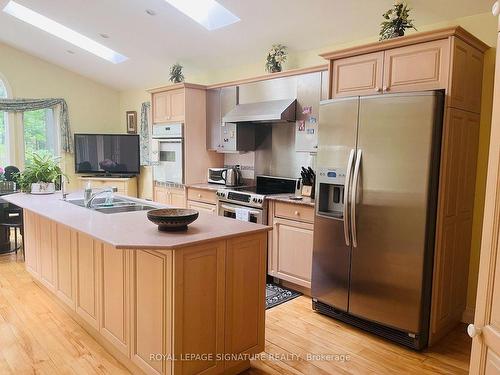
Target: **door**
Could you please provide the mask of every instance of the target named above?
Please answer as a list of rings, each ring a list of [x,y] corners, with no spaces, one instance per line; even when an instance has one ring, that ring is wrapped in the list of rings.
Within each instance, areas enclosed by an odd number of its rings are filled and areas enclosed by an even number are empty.
[[[184,88],[179,90],[171,91],[169,97],[170,95],[170,106],[169,121],[183,121],[185,112],[185,99]]]
[[[438,117],[441,93],[429,93],[385,95],[378,97],[360,98],[357,156],[353,174],[353,184],[351,194],[351,209],[352,251],[349,306],[349,312],[354,315],[408,332],[417,333],[421,331],[421,308],[426,256],[432,256],[434,224],[427,219],[435,216],[434,211],[436,207],[438,159],[435,151],[440,138],[436,131],[441,126],[435,126]],[[434,207],[430,212],[428,202]]]
[[[478,286],[474,325],[469,326],[468,331],[473,338],[470,371],[471,375],[482,374],[500,374],[500,219],[500,90],[500,75],[497,70],[495,79],[494,100],[487,181],[484,216]],[[500,64],[500,56],[497,52],[497,64]]]
[[[170,97],[168,92],[164,92],[160,93],[154,93],[152,97],[153,103],[153,123],[161,123],[165,122],[169,120],[170,106]]]
[[[333,63],[332,97],[336,98],[344,96],[371,95],[382,92],[382,77],[383,71],[384,51],[336,60]]]
[[[348,306],[349,273],[350,255],[350,245],[349,234],[346,230],[348,223],[344,215],[336,217],[318,213],[320,204],[317,204],[314,226],[312,275],[311,289],[312,297],[326,304],[347,312]],[[319,138],[317,162],[318,170],[331,168],[346,171],[350,169],[348,165],[356,146],[356,134],[357,130],[359,98],[352,98],[321,102],[320,109]],[[318,189],[318,200],[326,199],[325,206],[330,206],[331,200],[329,194],[323,195],[319,192],[322,188]],[[318,180],[323,176],[318,176]],[[318,182],[317,186],[321,186]]]

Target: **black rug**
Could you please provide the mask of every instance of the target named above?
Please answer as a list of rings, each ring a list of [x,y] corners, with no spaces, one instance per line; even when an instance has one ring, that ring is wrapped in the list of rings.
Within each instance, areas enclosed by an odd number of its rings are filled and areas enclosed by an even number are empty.
[[[302,293],[297,292],[272,283],[266,283],[266,309],[269,309],[283,303],[291,300],[301,295]]]

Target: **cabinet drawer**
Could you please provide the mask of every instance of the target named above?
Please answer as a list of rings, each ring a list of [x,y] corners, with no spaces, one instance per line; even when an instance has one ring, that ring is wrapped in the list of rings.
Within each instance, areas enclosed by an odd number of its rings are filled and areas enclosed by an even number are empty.
[[[188,200],[189,200],[208,203],[212,204],[216,204],[217,200],[215,191],[211,191],[202,189],[194,188],[188,188],[188,194],[187,196]]]
[[[308,222],[312,223],[314,220],[314,208],[312,207],[301,205],[287,203],[275,202],[275,216],[280,217],[287,218],[293,220]]]
[[[188,201],[187,204],[187,208],[197,210],[201,212],[207,213],[209,214],[216,215],[216,205],[214,204],[203,203],[194,201]]]
[[[446,39],[402,47],[385,51],[384,64],[384,86],[383,88],[385,92],[402,92],[423,90],[442,89],[447,88],[448,84],[449,60],[449,41]]]

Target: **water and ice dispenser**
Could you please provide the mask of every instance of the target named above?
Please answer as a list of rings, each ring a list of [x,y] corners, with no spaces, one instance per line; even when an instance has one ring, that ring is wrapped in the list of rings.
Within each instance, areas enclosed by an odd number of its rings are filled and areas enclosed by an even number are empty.
[[[344,194],[345,188],[346,170],[341,168],[319,168],[317,172],[318,185],[317,198],[317,210],[319,215],[326,216],[334,218],[343,219],[344,205]]]

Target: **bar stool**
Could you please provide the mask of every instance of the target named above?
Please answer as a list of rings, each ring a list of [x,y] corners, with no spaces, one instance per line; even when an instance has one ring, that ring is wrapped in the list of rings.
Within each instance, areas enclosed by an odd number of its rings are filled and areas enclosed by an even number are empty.
[[[22,246],[24,254],[24,238],[23,215],[23,210],[19,207],[11,204],[7,204],[9,205],[3,209],[0,220],[0,226],[5,227],[9,229],[14,229],[14,248],[9,251],[11,252],[15,252],[16,256],[18,251]],[[18,245],[18,229],[20,233],[22,238],[22,243]]]

